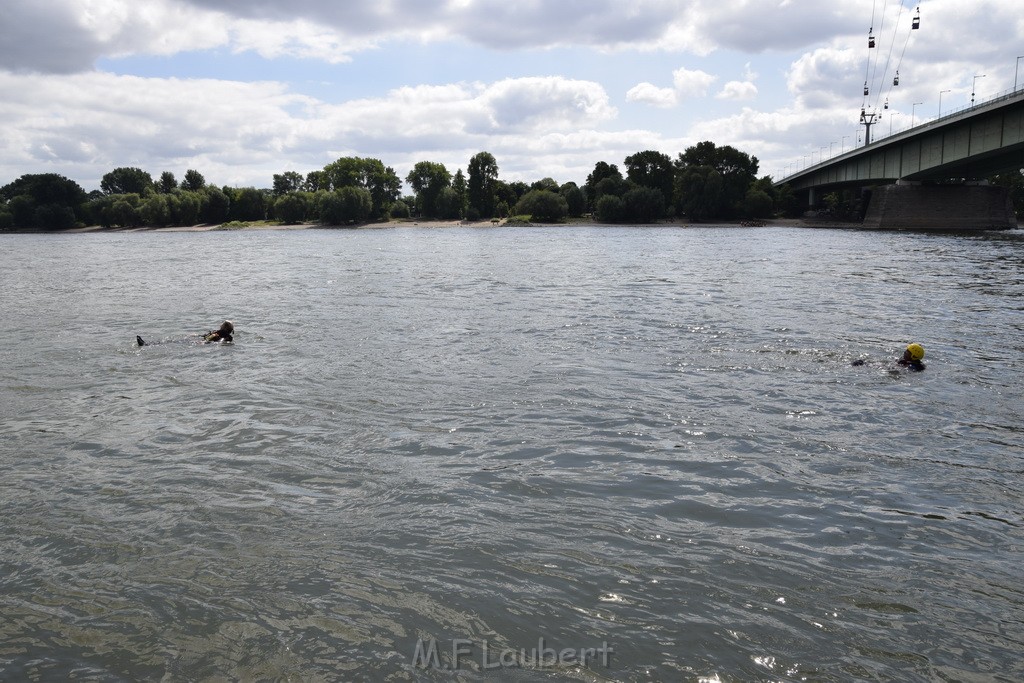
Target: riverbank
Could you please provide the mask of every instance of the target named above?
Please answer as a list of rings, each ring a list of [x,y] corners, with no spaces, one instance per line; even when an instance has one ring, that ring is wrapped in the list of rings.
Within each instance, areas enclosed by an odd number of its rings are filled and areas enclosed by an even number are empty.
[[[121,233],[144,232],[201,232],[246,230],[289,231],[319,229],[358,230],[409,228],[485,228],[506,226],[529,227],[622,227],[622,224],[610,224],[598,222],[590,218],[578,218],[558,223],[526,222],[514,219],[485,220],[477,221],[454,220],[403,219],[342,226],[317,223],[285,224],[269,221],[240,222],[160,227],[153,226],[121,227],[86,226],[57,231],[34,229],[0,230],[0,234],[65,233]],[[864,229],[860,222],[804,217],[798,218],[781,218],[750,221],[743,220],[729,221],[694,222],[686,220],[665,220],[630,227],[726,227],[784,227],[822,229]]]
[[[421,227],[440,228],[451,228],[455,227],[478,228],[500,227],[505,225],[531,227],[617,227],[618,224],[601,223],[589,218],[580,218],[557,223],[525,222],[507,219],[473,221],[457,220],[404,219],[340,226],[317,223],[283,224],[270,221],[236,222],[221,224],[203,224],[191,226],[171,226],[167,227],[141,226],[127,228],[95,226],[80,227],[59,231],[33,230],[12,230],[11,233],[43,233],[50,232],[73,233],[184,232],[198,232],[248,230],[272,230],[279,231],[321,229],[333,229],[356,230]],[[818,228],[835,227],[857,227],[857,223],[846,223],[839,221],[823,221],[819,219],[781,218],[755,221],[718,221],[697,223],[686,220],[665,220],[647,224],[643,227],[814,227]]]

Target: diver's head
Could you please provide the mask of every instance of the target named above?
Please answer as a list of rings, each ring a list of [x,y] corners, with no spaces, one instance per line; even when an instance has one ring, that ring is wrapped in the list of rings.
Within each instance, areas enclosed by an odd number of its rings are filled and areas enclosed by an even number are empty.
[[[234,327],[232,322],[226,319],[222,324],[219,329],[220,332],[229,334],[233,332]]]
[[[911,343],[906,348],[904,356],[907,360],[916,361],[921,361],[925,355],[925,350],[919,343]]]

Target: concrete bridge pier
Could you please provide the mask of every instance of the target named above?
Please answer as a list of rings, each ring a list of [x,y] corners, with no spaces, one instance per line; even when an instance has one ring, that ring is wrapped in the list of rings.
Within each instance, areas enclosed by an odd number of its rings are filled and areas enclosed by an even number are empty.
[[[1018,226],[1008,188],[986,185],[926,185],[902,183],[875,187],[863,223],[864,228],[883,229],[909,229],[961,231],[971,230],[1013,229]]]

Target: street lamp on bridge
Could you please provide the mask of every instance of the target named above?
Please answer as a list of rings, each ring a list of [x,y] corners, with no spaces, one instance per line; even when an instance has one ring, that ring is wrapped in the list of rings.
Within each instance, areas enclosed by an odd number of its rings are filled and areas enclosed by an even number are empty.
[[[942,110],[941,106],[942,98],[943,93],[947,93],[952,91],[948,89],[944,90],[939,91],[939,105],[938,109],[939,111],[938,115],[940,119],[942,114],[941,115]]]
[[[986,74],[976,75],[973,78],[971,98],[971,105],[973,108],[975,101],[975,97],[976,83],[977,79],[986,77]]]
[[[1018,56],[1016,59],[1015,69],[1014,92],[1017,90],[1017,79],[1019,67],[1020,60],[1024,58],[1024,56]]]
[[[845,140],[849,138],[851,136],[845,135],[843,137],[842,135],[841,146],[841,154],[845,153]]]
[[[913,128],[915,119],[916,110],[916,106],[923,104],[924,103],[913,103],[912,108],[912,119],[911,128]]]

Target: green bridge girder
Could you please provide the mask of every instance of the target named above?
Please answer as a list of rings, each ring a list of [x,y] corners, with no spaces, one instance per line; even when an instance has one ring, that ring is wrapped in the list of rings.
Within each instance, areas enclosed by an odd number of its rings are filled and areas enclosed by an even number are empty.
[[[901,181],[931,181],[955,179],[978,180],[999,172],[1024,168],[1024,88],[1010,94],[981,104],[962,112],[955,113],[861,147],[781,179],[776,184],[787,183],[796,191],[889,184]]]

